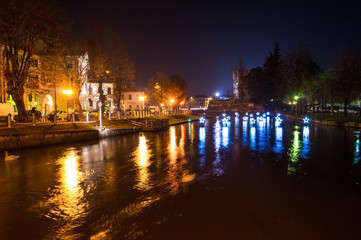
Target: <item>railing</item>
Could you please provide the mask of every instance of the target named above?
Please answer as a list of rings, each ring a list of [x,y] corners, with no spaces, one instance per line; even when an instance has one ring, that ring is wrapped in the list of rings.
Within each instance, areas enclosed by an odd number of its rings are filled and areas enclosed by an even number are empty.
[[[169,119],[144,119],[154,116],[178,115],[183,114],[190,114],[191,111],[187,110],[179,110],[169,111],[165,113],[156,112],[152,113],[150,111],[134,110],[126,113],[118,111],[114,113],[107,113],[102,116],[102,120],[115,120],[126,119],[141,120],[143,121],[134,121],[134,126],[138,122],[142,127],[156,128],[163,127],[169,125]],[[69,115],[69,119],[67,118],[60,118],[53,116],[49,119],[48,116],[44,116],[40,119],[35,118],[35,113],[33,113],[32,117],[29,121],[25,122],[19,122],[10,120],[13,119],[9,113],[6,122],[0,122],[0,128],[5,128],[28,127],[40,126],[55,125],[61,123],[73,123],[81,121],[87,123],[101,120],[100,119],[100,116],[95,116],[88,113],[84,116],[81,114],[74,114]]]

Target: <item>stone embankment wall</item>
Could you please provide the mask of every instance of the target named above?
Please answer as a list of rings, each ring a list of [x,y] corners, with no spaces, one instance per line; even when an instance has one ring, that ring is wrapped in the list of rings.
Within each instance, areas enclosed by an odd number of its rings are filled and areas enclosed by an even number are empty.
[[[65,143],[70,143],[83,141],[94,140],[102,138],[137,132],[141,130],[134,128],[132,129],[116,129],[94,130],[85,130],[67,131],[45,132],[40,132],[28,134],[20,134],[0,135],[0,150],[7,150],[34,147],[56,144]]]
[[[244,103],[229,101],[211,100],[209,103],[207,113],[208,114],[216,113],[217,114],[224,112],[237,112],[241,113],[252,112],[258,112],[256,111],[262,112],[264,111],[263,107],[259,105],[256,105],[252,103]]]

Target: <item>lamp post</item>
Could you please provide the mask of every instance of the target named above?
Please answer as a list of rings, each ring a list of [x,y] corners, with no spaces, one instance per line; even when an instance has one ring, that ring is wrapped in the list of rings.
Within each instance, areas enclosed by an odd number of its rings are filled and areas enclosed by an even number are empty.
[[[144,110],[144,104],[145,96],[141,96],[140,95],[139,100],[142,101],[142,110]]]
[[[171,99],[170,102],[170,107],[173,114],[173,112],[172,104],[174,103],[174,99]]]
[[[297,95],[293,98],[296,100],[296,118],[297,120],[298,110],[298,101],[299,97]]]
[[[63,91],[62,89],[62,93],[66,95],[67,99],[66,101],[67,109],[67,119],[69,119],[69,112],[68,101],[69,95],[72,95],[72,90],[70,89],[64,89]]]

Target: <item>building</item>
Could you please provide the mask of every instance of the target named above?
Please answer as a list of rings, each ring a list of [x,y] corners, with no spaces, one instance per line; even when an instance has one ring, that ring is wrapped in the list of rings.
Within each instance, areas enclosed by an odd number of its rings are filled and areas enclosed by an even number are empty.
[[[29,75],[27,79],[26,84],[24,87],[24,93],[23,97],[26,110],[30,110],[34,107],[44,115],[48,114],[56,108],[60,110],[66,110],[71,100],[69,94],[63,94],[63,89],[70,89],[76,82],[74,79],[74,75],[78,76],[78,65],[77,67],[78,57],[72,56],[66,57],[63,62],[56,67],[51,63],[47,63],[45,59],[43,59],[36,54],[34,54],[29,65]],[[5,78],[3,70],[1,66],[4,66],[3,46],[0,46],[0,102],[2,103],[6,102],[11,103],[15,106],[15,114],[17,114],[17,110],[16,105],[11,95],[8,95],[7,90],[7,82]],[[41,51],[41,47],[36,50]],[[47,69],[50,65],[52,69]]]
[[[233,70],[233,95],[234,97],[242,102],[247,102],[249,99],[249,95],[246,87],[245,78],[248,74],[248,70]]]
[[[124,108],[127,110],[140,110],[145,109],[146,102],[146,98],[143,91],[138,91],[134,90],[136,91],[128,91],[124,92],[123,98],[124,102]],[[142,99],[144,100],[141,100]]]

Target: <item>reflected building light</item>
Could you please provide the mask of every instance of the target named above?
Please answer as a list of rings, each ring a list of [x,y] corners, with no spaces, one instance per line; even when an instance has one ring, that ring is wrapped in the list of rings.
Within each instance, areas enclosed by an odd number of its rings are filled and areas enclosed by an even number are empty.
[[[49,195],[52,196],[47,201],[47,205],[51,207],[49,213],[45,216],[65,223],[55,229],[56,234],[64,236],[73,229],[82,225],[84,221],[86,209],[88,208],[88,204],[84,197],[85,193],[81,183],[84,181],[83,173],[78,169],[80,168],[79,163],[80,159],[76,152],[72,149],[67,152],[65,156],[60,159],[61,167],[59,173],[59,183]]]
[[[135,152],[135,156],[134,160],[136,164],[138,172],[138,180],[136,185],[135,186],[136,189],[144,191],[149,189],[150,187],[151,189],[151,184],[149,180],[149,175],[150,175],[148,167],[149,167],[150,163],[151,153],[149,149],[148,148],[148,144],[146,139],[145,136],[140,136],[139,139],[139,145]]]
[[[180,158],[184,158],[185,154],[185,126],[183,125],[180,126],[181,130],[181,137],[179,143],[179,148],[178,146],[179,152],[179,156]],[[191,139],[191,143],[193,143],[194,137],[194,135],[192,134]],[[191,127],[192,128],[192,132],[193,134],[193,123]]]
[[[168,149],[169,150],[170,162],[171,164],[175,164],[177,159],[177,150],[176,139],[175,128],[173,125],[170,129],[170,143]]]

